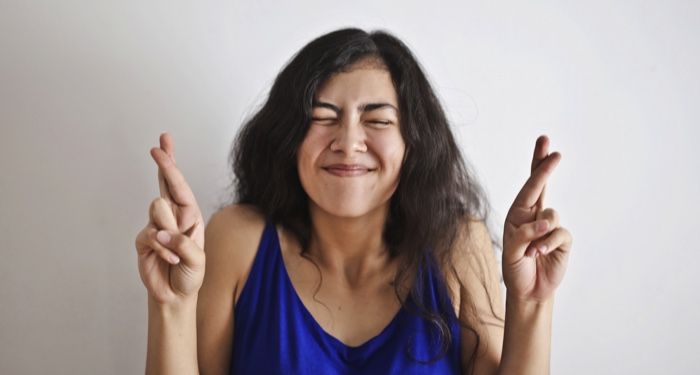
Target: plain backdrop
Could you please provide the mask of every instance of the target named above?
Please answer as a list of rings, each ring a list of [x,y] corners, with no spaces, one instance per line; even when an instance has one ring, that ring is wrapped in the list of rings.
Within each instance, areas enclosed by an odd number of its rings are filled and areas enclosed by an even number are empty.
[[[242,121],[265,99],[272,80],[292,55],[313,38],[342,26],[388,30],[404,40],[418,57],[445,106],[462,149],[488,193],[499,232],[511,202],[527,178],[535,139],[545,133],[562,158],[547,187],[546,206],[556,209],[574,238],[569,268],[556,297],[552,344],[552,374],[700,374],[700,363],[695,359],[700,335],[697,268],[700,257],[697,234],[700,184],[697,117],[700,100],[700,3],[693,1],[478,2],[280,1],[0,1],[0,374],[138,374],[144,370],[147,332],[146,292],[138,275],[134,238],[147,221],[147,206],[158,194],[156,167],[148,152],[163,130],[172,133],[179,166],[190,183],[207,219],[228,197],[230,145]]]

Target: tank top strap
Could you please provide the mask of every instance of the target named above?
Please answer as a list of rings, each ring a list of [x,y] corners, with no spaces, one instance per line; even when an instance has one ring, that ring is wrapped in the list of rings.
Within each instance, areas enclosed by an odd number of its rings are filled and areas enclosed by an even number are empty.
[[[277,261],[274,243],[275,227],[268,221],[265,225],[254,260],[249,273],[234,309],[235,316],[241,316],[249,314],[255,314],[264,307],[265,301],[259,298],[274,289],[275,284],[265,277],[268,270],[274,270],[276,261]]]

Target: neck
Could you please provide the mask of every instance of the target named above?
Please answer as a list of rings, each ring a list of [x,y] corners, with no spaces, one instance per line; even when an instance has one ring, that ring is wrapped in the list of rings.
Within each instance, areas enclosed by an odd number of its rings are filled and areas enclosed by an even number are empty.
[[[332,274],[341,277],[350,285],[356,285],[361,281],[378,273],[386,274],[385,270],[390,261],[390,256],[383,239],[383,231],[388,212],[388,205],[383,206],[364,216],[355,218],[340,217],[329,214],[312,203],[310,207],[310,213],[312,230],[309,254],[319,262],[319,267]]]

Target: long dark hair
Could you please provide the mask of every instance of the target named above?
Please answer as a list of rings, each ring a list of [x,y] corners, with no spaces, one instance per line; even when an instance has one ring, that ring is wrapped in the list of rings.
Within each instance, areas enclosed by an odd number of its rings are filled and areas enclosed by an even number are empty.
[[[454,138],[442,107],[420,65],[407,46],[392,34],[384,31],[365,32],[359,29],[349,28],[331,32],[315,39],[301,49],[278,74],[262,107],[245,122],[237,137],[231,153],[237,202],[255,205],[271,222],[281,224],[295,235],[302,247],[302,256],[308,250],[311,234],[308,197],[301,185],[297,170],[297,151],[305,136],[311,121],[312,106],[317,89],[334,74],[348,69],[352,64],[368,58],[378,60],[389,70],[399,100],[400,128],[406,147],[406,154],[397,189],[390,200],[390,208],[383,235],[392,256],[402,255],[394,286],[403,306],[408,306],[398,289],[412,275],[421,275],[430,262],[437,267],[439,280],[446,285],[446,274],[455,270],[451,266],[453,246],[465,218],[487,221],[489,206],[486,195],[463,158]],[[454,310],[448,299],[441,299],[439,312],[430,310],[420,287],[423,283],[416,281],[408,294],[418,313],[432,323],[439,333],[441,351],[435,360],[446,353],[453,339],[449,323]],[[459,322],[476,334],[478,351],[479,339],[475,330],[465,322]],[[492,242],[499,246],[491,234]]]

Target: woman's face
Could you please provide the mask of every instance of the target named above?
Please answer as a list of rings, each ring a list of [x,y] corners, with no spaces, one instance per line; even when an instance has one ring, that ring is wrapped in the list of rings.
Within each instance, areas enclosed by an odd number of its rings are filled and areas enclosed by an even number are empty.
[[[297,165],[302,186],[310,198],[311,209],[321,209],[332,215],[343,217],[359,217],[385,207],[397,187],[399,174],[405,151],[405,144],[400,131],[397,97],[389,71],[379,67],[359,64],[351,70],[334,75],[323,84],[317,92],[312,114],[312,122],[298,152]]]

